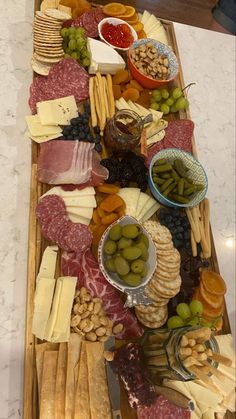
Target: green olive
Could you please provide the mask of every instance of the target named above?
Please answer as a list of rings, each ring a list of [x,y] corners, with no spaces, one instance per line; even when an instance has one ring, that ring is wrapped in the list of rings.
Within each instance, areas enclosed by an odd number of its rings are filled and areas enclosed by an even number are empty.
[[[130,269],[128,262],[121,256],[116,256],[114,262],[115,267],[116,271],[119,275],[125,275],[129,273]]]
[[[111,240],[109,240],[105,243],[104,248],[104,252],[108,255],[112,255],[116,252],[117,248],[117,244],[113,241]]]
[[[148,268],[146,264],[145,263],[142,271],[141,274],[140,274],[142,278],[146,277],[148,272]]]
[[[142,252],[142,250],[137,246],[131,246],[126,248],[125,248],[122,253],[123,257],[127,260],[131,261],[137,259],[141,256]]]
[[[137,247],[141,250],[141,254],[140,256],[142,260],[147,261],[149,256],[147,248],[145,244],[143,244],[145,243],[141,241],[141,242],[136,245],[136,247]]]
[[[122,234],[122,229],[120,225],[118,224],[114,226],[113,226],[110,231],[109,234],[109,238],[112,240],[116,241],[120,239]]]
[[[131,263],[131,268],[132,272],[140,274],[142,273],[144,266],[145,265],[143,260],[139,259],[137,259]]]
[[[125,249],[126,247],[130,247],[132,244],[133,243],[132,240],[124,237],[121,237],[118,243],[118,249],[121,250]]]
[[[141,282],[141,276],[138,274],[131,272],[126,275],[125,274],[122,278],[127,285],[132,286],[139,286]]]
[[[147,236],[143,233],[141,233],[136,240],[137,243],[143,242],[148,250],[149,247],[149,241]]]
[[[140,227],[138,225],[134,224],[128,224],[122,227],[122,236],[126,237],[127,238],[133,239],[137,237],[140,231]]]
[[[104,264],[105,264],[105,268],[110,272],[116,272],[115,264],[114,262],[114,258],[109,258],[111,259],[107,259]]]

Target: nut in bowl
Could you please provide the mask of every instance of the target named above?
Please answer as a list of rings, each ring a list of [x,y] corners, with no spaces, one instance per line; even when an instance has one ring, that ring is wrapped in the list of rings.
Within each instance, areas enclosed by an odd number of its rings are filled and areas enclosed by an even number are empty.
[[[162,204],[171,207],[179,207],[181,208],[197,206],[204,198],[207,192],[208,186],[208,180],[204,169],[202,166],[191,154],[179,149],[171,148],[169,149],[162,150],[155,155],[151,161],[149,169],[148,180],[150,189],[154,197]]]
[[[99,244],[98,253],[98,259],[100,268],[108,282],[121,291],[125,292],[143,287],[149,282],[156,268],[156,255],[155,246],[149,234],[136,219],[130,216],[124,216],[110,226],[103,235]]]
[[[103,19],[98,25],[98,30],[100,38],[107,44],[112,47],[120,51],[128,51],[129,47],[133,44],[133,42],[137,40],[137,34],[135,30],[126,22],[118,18],[109,17]]]
[[[172,50],[167,45],[152,39],[146,38],[148,39],[142,39],[135,41],[128,51],[129,67],[132,75],[143,87],[153,89],[158,87],[162,87],[174,79],[178,75],[179,69],[178,61]]]

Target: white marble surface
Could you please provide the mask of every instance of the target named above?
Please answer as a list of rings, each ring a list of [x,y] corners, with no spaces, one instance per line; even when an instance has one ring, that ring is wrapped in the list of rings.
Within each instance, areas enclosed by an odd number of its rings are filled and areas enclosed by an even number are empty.
[[[27,103],[28,89],[32,76],[29,64],[32,47],[31,26],[33,11],[33,2],[29,0],[13,0],[5,2],[0,2],[1,27],[0,36],[0,96],[1,100],[0,113],[0,163],[1,184],[0,219],[0,254],[1,266],[0,301],[0,419],[22,417],[25,302],[26,288],[27,248],[27,236],[30,171],[30,143],[24,139],[25,124],[23,116],[29,112]],[[209,195],[212,205],[212,224],[221,272],[228,284],[227,303],[231,322],[235,314],[234,299],[235,262],[234,258],[235,248],[233,243],[234,235],[235,205],[234,187],[235,171],[235,130],[234,121],[235,85],[234,58],[235,38],[231,36],[215,33],[179,24],[175,26],[186,84],[193,81],[197,82],[190,92],[191,113],[196,125],[195,133],[200,159],[207,169],[209,180]]]

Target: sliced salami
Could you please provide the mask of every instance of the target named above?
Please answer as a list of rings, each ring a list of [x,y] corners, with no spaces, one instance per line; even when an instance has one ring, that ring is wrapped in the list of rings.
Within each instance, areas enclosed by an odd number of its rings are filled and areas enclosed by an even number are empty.
[[[82,253],[91,246],[92,242],[92,234],[86,225],[78,223],[71,223],[67,237],[67,242],[70,249],[76,252],[82,252]]]
[[[178,407],[167,400],[164,396],[160,395],[154,403],[149,406],[142,406],[138,407],[137,411],[138,419],[190,419],[191,415],[191,413],[189,410]]]
[[[49,76],[35,78],[30,87],[30,92],[29,105],[33,114],[36,114],[36,103],[42,101],[54,99],[74,95],[76,102],[78,103],[88,98],[89,94],[88,89],[89,76],[85,70],[72,58],[65,58],[58,63],[52,66],[48,75]]]
[[[89,37],[97,37],[98,35],[98,24],[95,19],[94,13],[92,12],[85,12],[83,15],[83,21],[82,19],[83,24],[83,28],[84,27],[86,31],[86,35]]]
[[[36,209],[36,216],[39,221],[42,225],[45,221],[50,221],[50,219],[55,217],[60,214],[62,216],[66,214],[66,207],[64,202],[62,198],[58,197],[58,195],[49,195],[49,196],[42,198],[39,202]]]
[[[90,37],[94,38],[98,37],[98,23],[105,17],[106,17],[103,13],[101,7],[96,7],[84,13],[83,15],[76,19],[71,19],[64,22],[63,23],[63,27],[84,27],[87,36]]]
[[[176,148],[181,149],[187,152],[191,152],[192,148],[192,139],[194,128],[194,124],[191,120],[185,119],[180,119],[182,120],[171,121],[168,126],[165,132],[165,136],[163,140],[153,145],[148,151],[148,155],[146,159],[146,164],[148,168],[154,155],[158,152],[163,149],[170,148]]]

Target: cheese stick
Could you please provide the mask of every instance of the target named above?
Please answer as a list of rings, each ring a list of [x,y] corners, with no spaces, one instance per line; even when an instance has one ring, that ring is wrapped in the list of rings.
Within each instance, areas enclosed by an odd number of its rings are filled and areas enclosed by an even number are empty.
[[[98,122],[97,121],[97,117],[95,107],[94,90],[94,77],[90,77],[89,80],[89,93],[90,101],[91,115],[91,119],[92,127],[93,127],[97,126]]]
[[[110,74],[107,74],[106,76],[108,89],[109,105],[110,117],[113,117],[115,113],[115,103],[113,91],[112,86],[112,79]]]

